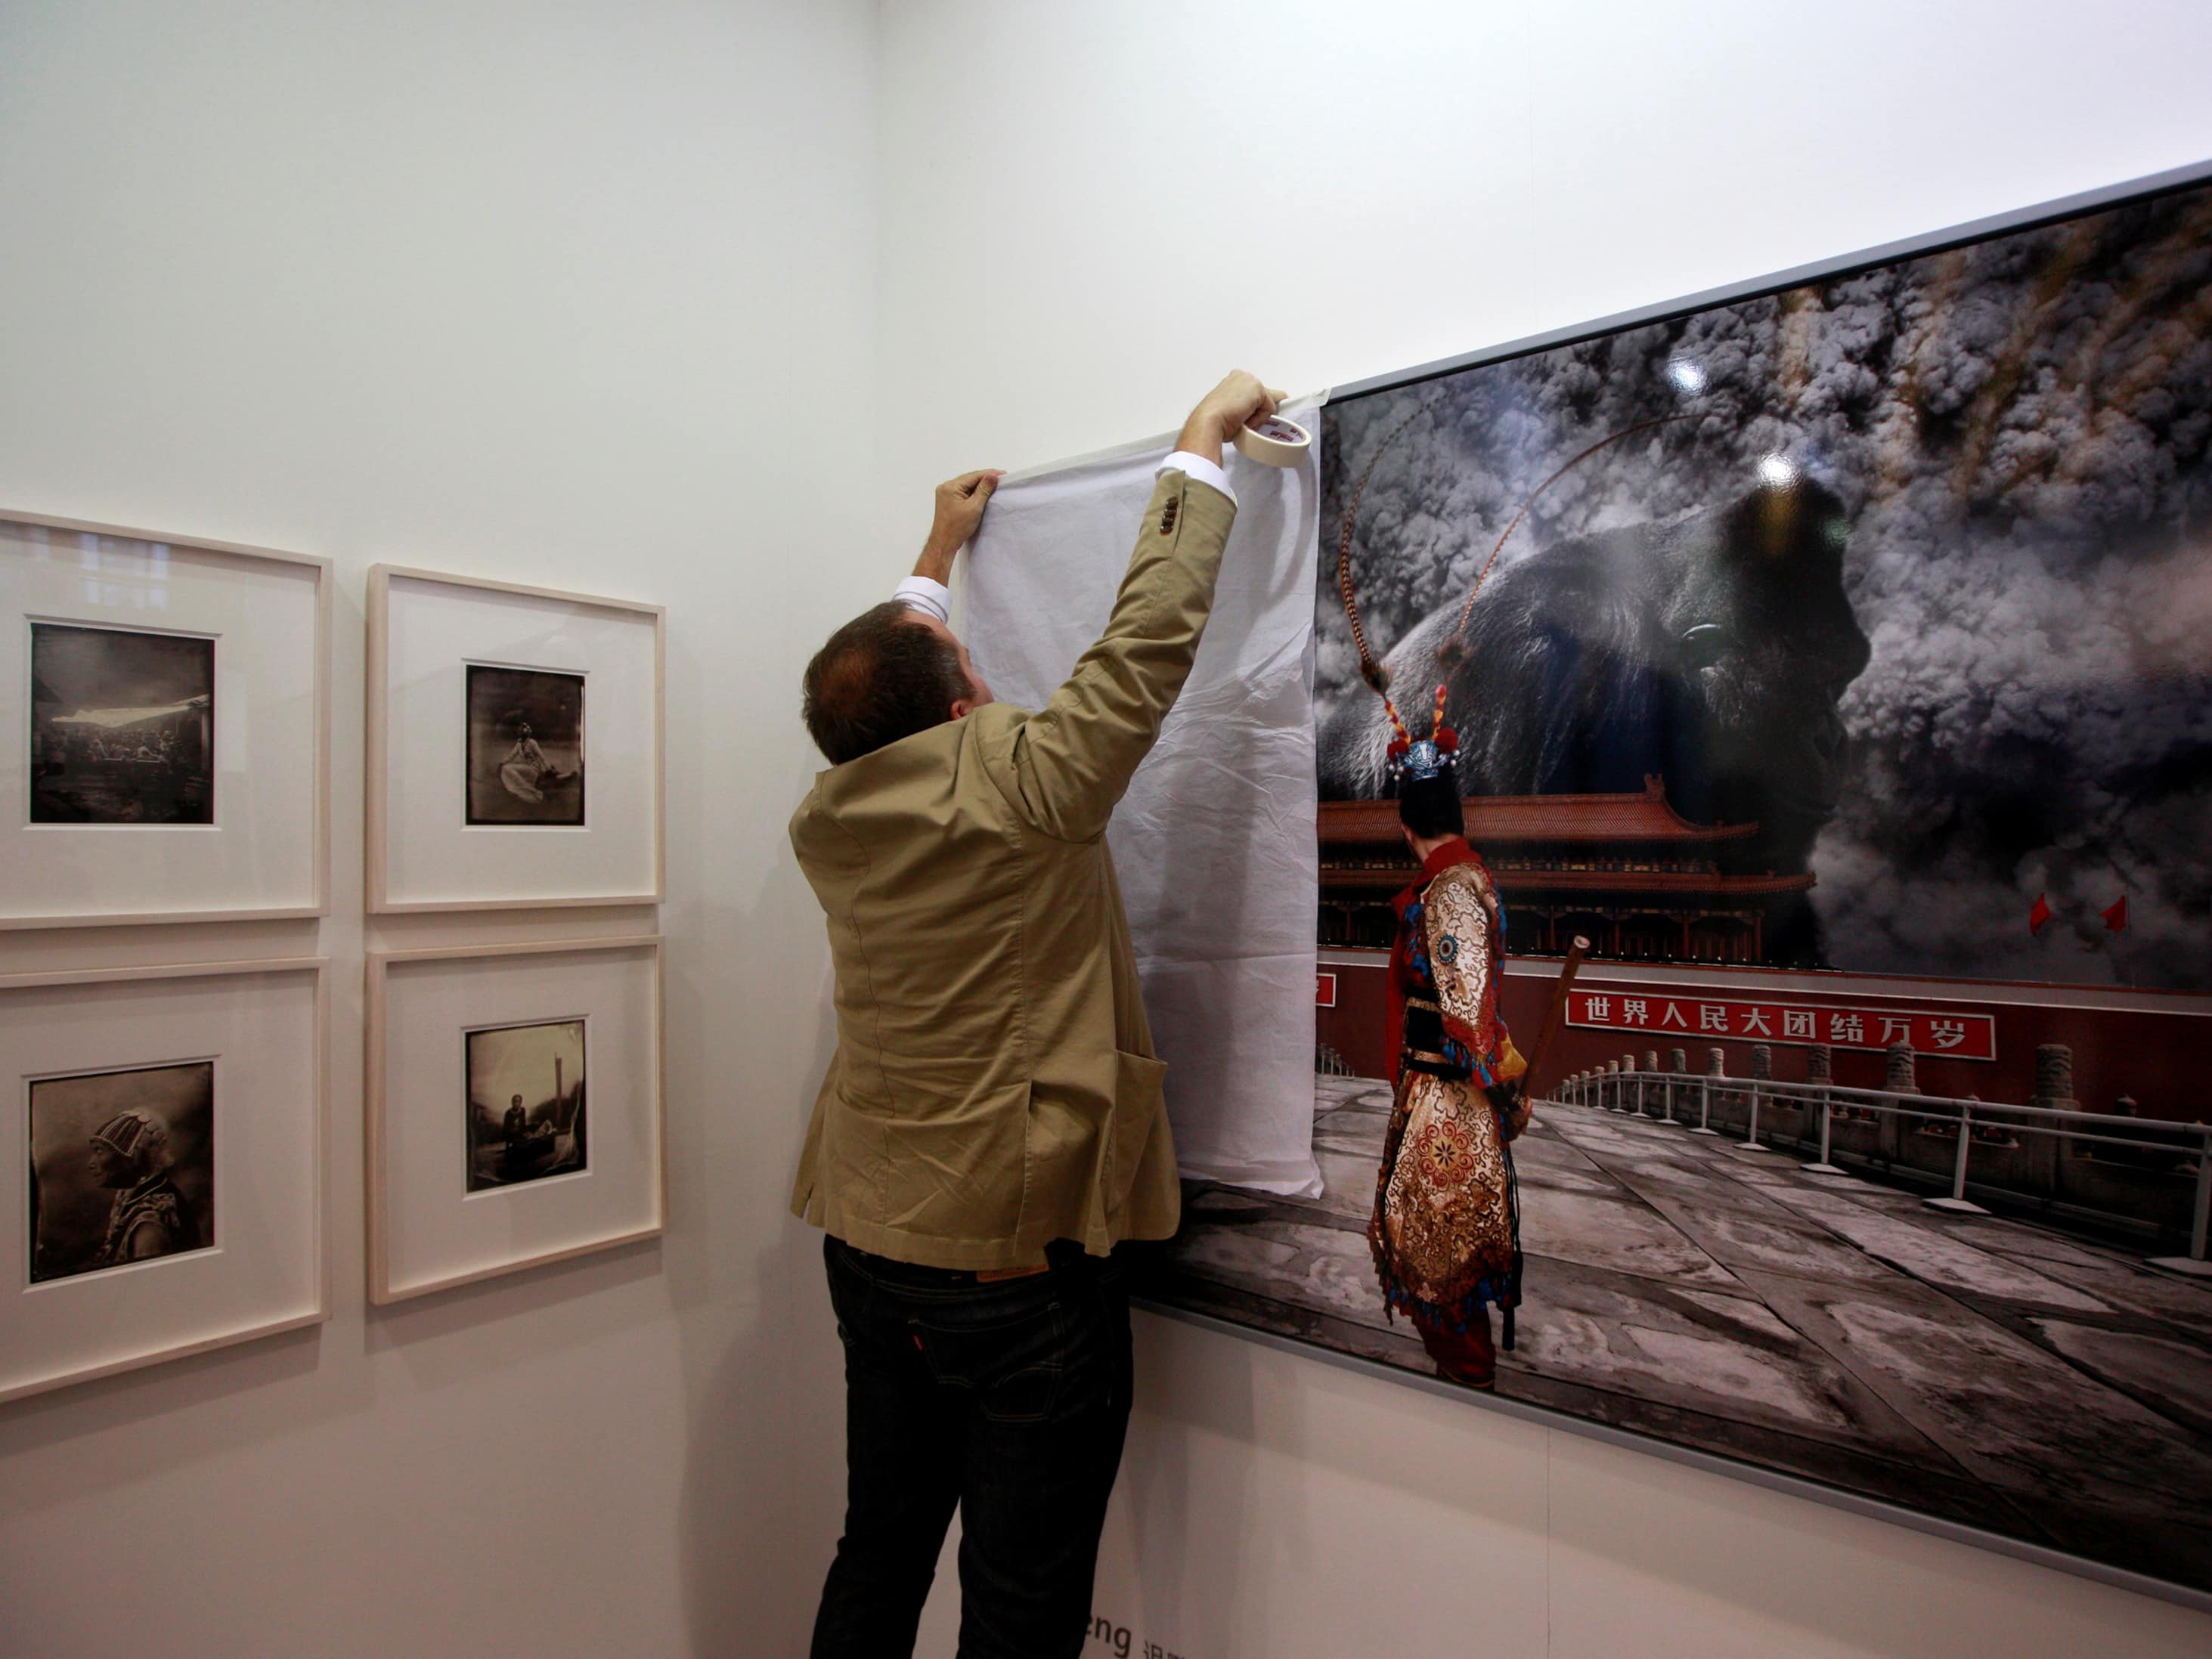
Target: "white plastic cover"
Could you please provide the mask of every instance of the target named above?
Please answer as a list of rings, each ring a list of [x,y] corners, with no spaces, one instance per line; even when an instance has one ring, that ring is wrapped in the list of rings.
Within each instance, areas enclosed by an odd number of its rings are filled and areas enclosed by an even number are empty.
[[[1168,1061],[1167,1097],[1182,1175],[1285,1194],[1318,1194],[1322,1187],[1311,1150],[1318,878],[1313,706],[1313,626],[1318,534],[1317,454],[1294,470],[1262,467],[1231,452],[1226,463],[1239,503],[1209,625],[1182,694],[1109,828],[1158,1052]],[[1087,463],[1000,489],[969,556],[965,635],[973,659],[1000,699],[1041,708],[1103,629],[1137,535],[1164,448]]]

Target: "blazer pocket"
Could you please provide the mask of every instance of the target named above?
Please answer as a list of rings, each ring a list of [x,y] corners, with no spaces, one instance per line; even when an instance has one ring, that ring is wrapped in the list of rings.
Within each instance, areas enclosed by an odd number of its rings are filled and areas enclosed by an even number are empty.
[[[1030,1085],[1024,1081],[951,1109],[924,1115],[889,1115],[875,1120],[883,1148],[876,1175],[880,1209],[870,1220],[917,1236],[969,1240],[1012,1237],[1018,1227],[1026,1180]]]
[[[1126,1202],[1157,1122],[1164,1111],[1164,1085],[1168,1066],[1160,1060],[1116,1049],[1116,1094],[1108,1142],[1106,1194],[1109,1213],[1119,1211]]]

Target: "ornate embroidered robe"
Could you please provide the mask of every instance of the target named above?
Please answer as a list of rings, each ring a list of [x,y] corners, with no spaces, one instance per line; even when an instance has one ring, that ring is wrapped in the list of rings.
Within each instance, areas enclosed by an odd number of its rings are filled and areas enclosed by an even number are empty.
[[[107,1230],[94,1265],[106,1267],[143,1256],[163,1255],[198,1247],[198,1223],[188,1200],[166,1174],[155,1174],[114,1197]],[[153,1228],[155,1236],[149,1248],[131,1250],[132,1237],[143,1228]]]
[[[1511,1347],[1511,1310],[1521,1298],[1516,1194],[1509,1144],[1528,1122],[1525,1103],[1507,1115],[1494,1104],[1489,1089],[1516,1079],[1524,1067],[1498,1013],[1497,999],[1504,957],[1504,924],[1494,884],[1484,863],[1464,840],[1455,838],[1430,855],[1419,881],[1394,901],[1400,920],[1390,968],[1394,1008],[1401,1036],[1395,1099],[1368,1237],[1390,1309],[1419,1313],[1450,1328],[1463,1328],[1494,1303],[1507,1311],[1504,1345]]]

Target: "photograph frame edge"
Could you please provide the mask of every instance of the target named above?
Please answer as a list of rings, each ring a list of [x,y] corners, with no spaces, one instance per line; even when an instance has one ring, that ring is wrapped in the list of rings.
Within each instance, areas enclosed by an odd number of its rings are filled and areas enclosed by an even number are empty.
[[[2212,156],[2203,160],[1978,218],[1577,323],[1567,325],[1328,388],[1322,396],[1323,403],[1346,401],[1545,350],[1553,349],[1705,310],[1765,297],[1814,283],[1837,280],[1871,268],[1917,258],[2212,183]]]
[[[2212,182],[2212,156],[2131,179],[2008,210],[1882,244],[1833,255],[1770,273],[1512,339],[1292,397],[1284,404],[1317,410],[1333,403],[1397,388],[1496,362],[1567,345],[1716,306],[1737,303],[1877,264],[1929,254],[1960,245]],[[1013,469],[1001,481],[1001,486],[1033,482],[1079,468],[1172,447],[1175,433],[1164,432]]]

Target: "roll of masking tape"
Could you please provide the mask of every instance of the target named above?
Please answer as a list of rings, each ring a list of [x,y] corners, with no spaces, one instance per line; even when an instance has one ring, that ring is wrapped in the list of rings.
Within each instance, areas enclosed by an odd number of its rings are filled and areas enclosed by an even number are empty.
[[[1240,428],[1234,440],[1235,447],[1248,458],[1265,465],[1285,468],[1297,466],[1310,452],[1311,436],[1306,429],[1278,413]]]

